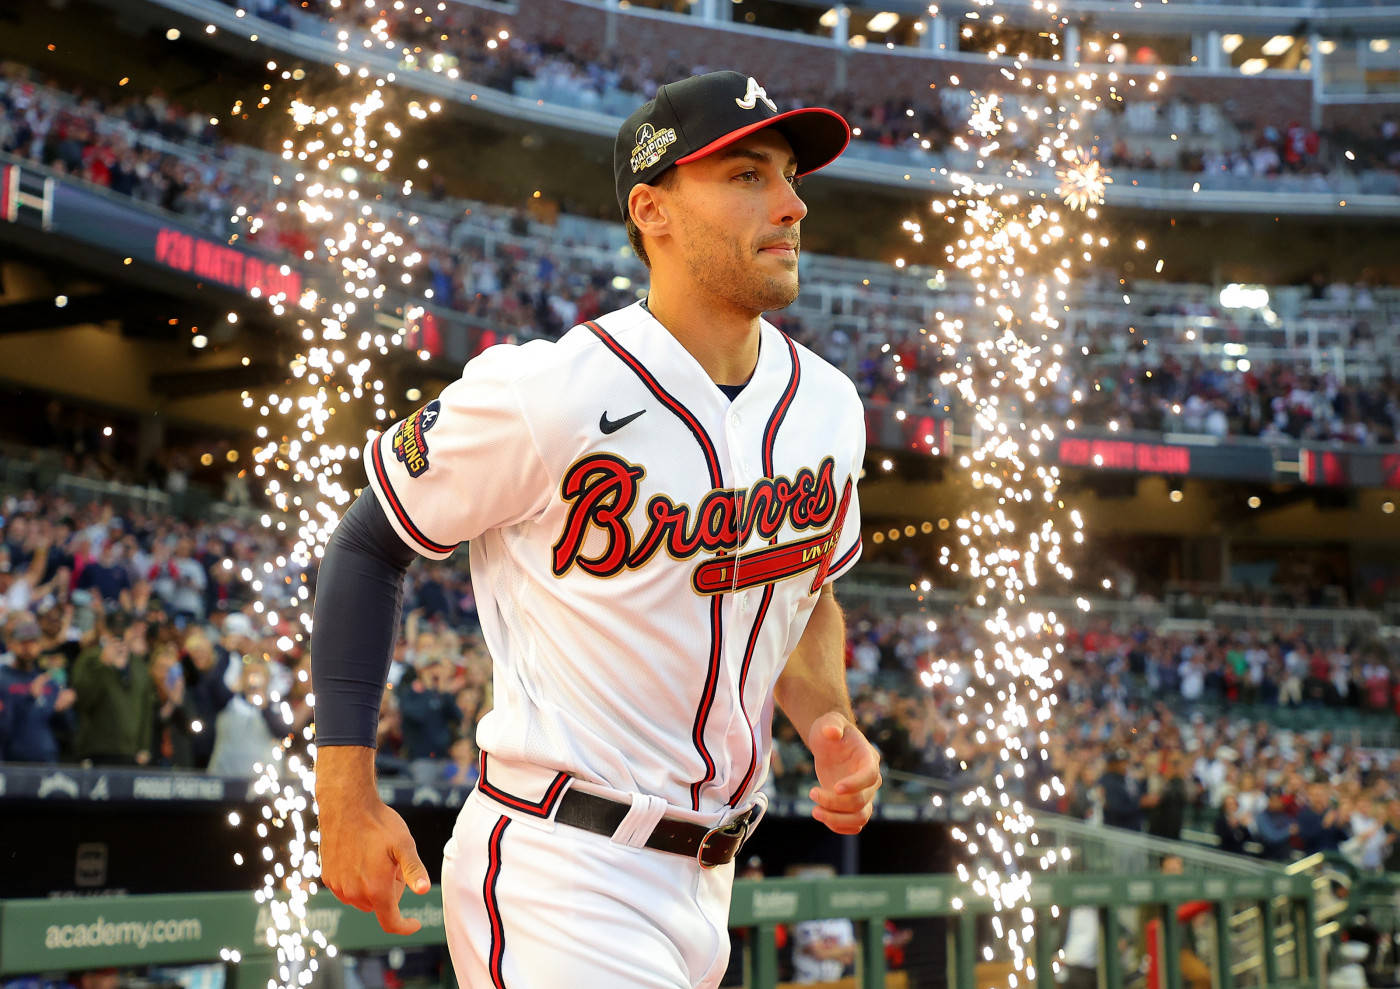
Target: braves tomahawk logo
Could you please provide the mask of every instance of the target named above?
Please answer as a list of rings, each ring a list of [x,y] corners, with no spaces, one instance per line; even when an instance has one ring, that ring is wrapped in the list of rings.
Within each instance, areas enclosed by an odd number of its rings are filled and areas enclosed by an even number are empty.
[[[735,100],[736,104],[743,109],[754,109],[759,99],[774,113],[778,112],[776,105],[768,96],[765,90],[751,75],[747,80],[747,87],[744,96]]]
[[[853,481],[848,477],[838,501],[834,480],[834,458],[824,458],[815,471],[804,466],[792,477],[763,478],[747,489],[711,489],[694,509],[663,494],[653,495],[644,509],[645,527],[638,538],[628,521],[637,505],[645,469],[609,453],[593,453],[577,461],[564,473],[560,496],[570,507],[560,536],[553,548],[552,571],[559,578],[576,566],[592,576],[606,577],[643,566],[662,550],[679,562],[705,552],[718,554],[697,566],[691,578],[694,591],[707,596],[773,582],[816,568],[811,593],[819,589],[833,560],[852,495]],[[825,531],[805,538],[734,556],[754,533],[766,542],[775,538],[785,525],[799,532],[825,527]],[[592,555],[585,555],[584,543],[595,531],[604,535],[603,546]]]
[[[401,422],[393,435],[392,445],[396,458],[404,464],[410,476],[415,478],[421,476],[430,466],[428,456],[429,451],[425,435],[435,424],[440,414],[440,401],[435,399]]]

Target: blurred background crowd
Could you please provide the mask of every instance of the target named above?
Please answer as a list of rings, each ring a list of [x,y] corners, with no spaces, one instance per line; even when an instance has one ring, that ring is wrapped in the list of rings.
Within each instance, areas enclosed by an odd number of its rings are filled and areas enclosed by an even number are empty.
[[[1076,334],[1088,360],[1067,366],[1053,385],[1055,411],[1087,425],[1118,429],[1377,445],[1394,443],[1400,430],[1400,383],[1383,367],[1367,366],[1364,357],[1389,330],[1390,293],[1367,283],[1331,282],[1320,272],[1304,288],[1307,309],[1290,320],[1324,319],[1344,358],[1313,348],[1311,352],[1274,348],[1250,361],[1223,360],[1195,347],[1182,354],[1178,345],[1196,341],[1195,331],[1168,328],[1136,338],[1135,316],[1215,326],[1226,340],[1241,339],[1264,328],[1259,316],[1230,310],[1214,300],[1120,311]],[[263,207],[272,193],[267,164],[242,157],[253,152],[218,142],[208,119],[154,92],[112,102],[39,84],[32,70],[9,62],[0,67],[0,149],[192,219],[211,231],[227,236],[235,204],[267,218],[260,230],[242,232],[245,242],[297,257],[309,248],[302,225]],[[476,348],[532,336],[556,337],[575,324],[634,302],[644,275],[637,263],[591,244],[533,234],[527,211],[448,200],[440,188],[429,196],[444,209],[426,212],[411,228],[395,215],[385,219],[424,255],[418,277],[435,304],[461,314],[482,329]],[[797,308],[772,317],[779,327],[846,370],[870,404],[946,410],[961,400],[942,378],[960,358],[930,345],[889,301],[858,299],[862,331],[842,330],[839,304],[829,314]],[[957,312],[972,312],[972,302],[953,289],[934,301]],[[434,351],[434,317],[426,315],[418,344]],[[1278,337],[1279,316],[1264,312]]]
[[[201,522],[29,492],[0,501],[0,756],[12,762],[158,766],[247,776],[285,734],[302,733],[310,721],[308,659],[289,618],[264,611],[249,590],[256,560],[276,559],[279,566],[259,579],[309,586],[309,574],[261,525],[234,519]],[[1400,655],[1377,640],[1321,640],[1286,626],[1268,634],[1220,629],[1166,635],[1141,626],[1121,632],[1099,619],[1068,632],[1054,729],[1020,795],[1046,809],[1176,839],[1187,826],[1217,835],[1222,847],[1280,859],[1315,850],[1338,850],[1366,868],[1395,868],[1400,818],[1398,753],[1357,745],[1344,726],[1343,712],[1393,719],[1400,715]],[[857,716],[893,776],[885,800],[914,801],[987,782],[997,770],[996,744],[979,743],[953,702],[970,674],[975,622],[969,615],[853,604],[848,611],[847,668]],[[491,706],[490,659],[480,637],[470,579],[460,564],[418,562],[408,574],[404,615],[380,715],[379,773],[444,785],[471,785],[477,777],[474,725]],[[814,781],[807,747],[779,714],[768,789],[773,796],[800,799]],[[1314,712],[1319,726],[1307,731],[1285,729],[1271,717],[1287,711]],[[935,666],[963,670],[941,685],[928,675]]]

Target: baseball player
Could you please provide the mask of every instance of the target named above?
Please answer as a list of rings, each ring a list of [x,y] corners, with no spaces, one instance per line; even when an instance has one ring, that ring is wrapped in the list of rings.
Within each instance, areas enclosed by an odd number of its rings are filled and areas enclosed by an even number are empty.
[[[494,660],[495,708],[479,723],[480,777],[445,848],[441,883],[449,944],[458,979],[467,987],[715,987],[726,967],[733,858],[761,816],[775,702],[804,736],[817,772],[813,816],[840,834],[862,829],[881,781],[877,753],[854,724],[844,677],[844,626],[831,586],[860,556],[858,486],[865,446],[863,407],[844,375],[761,318],[797,298],[799,225],[806,212],[796,180],[836,159],[850,139],[847,123],[830,109],[779,110],[755,78],[719,71],[665,85],[623,124],[615,149],[616,192],[631,240],[651,273],[647,299],[573,328],[558,341],[492,347],[467,364],[459,381],[364,448],[369,485],[340,522],[319,571],[312,650],[317,710],[317,784],[324,883],[345,903],[375,912],[386,931],[412,933],[397,906],[404,886],[423,894],[430,881],[402,819],[379,799],[372,774],[377,713],[397,626],[404,572],[416,556],[442,560],[467,540],[483,636]]]

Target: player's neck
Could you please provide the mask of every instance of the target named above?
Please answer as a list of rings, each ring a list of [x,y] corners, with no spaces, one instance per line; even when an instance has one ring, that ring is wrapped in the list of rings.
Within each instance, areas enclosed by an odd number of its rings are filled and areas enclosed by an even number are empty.
[[[747,382],[756,367],[759,348],[760,316],[727,309],[702,306],[697,307],[683,299],[657,292],[654,283],[647,299],[647,307],[653,316],[696,360],[717,385],[738,385]]]

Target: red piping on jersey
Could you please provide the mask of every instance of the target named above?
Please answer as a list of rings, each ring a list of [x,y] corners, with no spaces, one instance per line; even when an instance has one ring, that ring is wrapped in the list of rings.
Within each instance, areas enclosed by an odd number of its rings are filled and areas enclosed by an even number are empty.
[[[723,479],[716,448],[698,419],[673,396],[668,393],[641,363],[596,322],[589,321],[585,324],[604,345],[635,373],[649,391],[687,426],[700,445],[709,470],[712,489],[723,487]],[[698,810],[700,789],[715,777],[715,762],[704,741],[704,729],[714,700],[722,657],[722,595],[716,595],[711,601],[711,643],[707,673],[692,732],[692,739],[706,769],[703,777],[691,785],[692,810]]]
[[[643,365],[636,358],[595,322],[590,321],[584,324],[620,359],[636,374],[650,391],[688,427],[701,447],[709,470],[712,488],[723,488],[723,479],[715,446],[696,417],[678,400],[667,392]]]
[[[488,864],[483,884],[483,899],[490,926],[489,971],[494,989],[505,989],[503,974],[503,959],[505,947],[505,935],[496,892],[496,884],[501,868],[501,844],[503,835],[510,822],[510,817],[501,816],[492,831],[488,844]]]
[[[376,478],[389,503],[391,510],[409,536],[421,546],[431,552],[445,554],[451,553],[456,547],[437,543],[428,539],[410,518],[393,488],[384,465],[381,447],[382,433],[371,445],[371,459]]]
[[[729,798],[728,806],[735,806],[753,779],[757,765],[757,743],[752,722],[748,718],[744,694],[747,677],[759,634],[773,594],[773,583],[765,586],[746,647],[741,669],[738,688],[741,711],[748,729],[751,751],[748,767],[740,783]],[[773,478],[775,472],[773,452],[777,433],[794,399],[800,379],[800,366],[798,353],[790,338],[783,334],[783,339],[789,350],[792,366],[789,382],[782,396],[773,411],[764,431],[762,454],[762,464],[765,477]],[[777,543],[777,533],[770,540],[770,545]]]
[[[718,676],[722,658],[722,611],[723,595],[717,594],[712,598],[710,612],[711,634],[711,648],[706,679],[693,727],[692,738],[706,767],[705,775],[691,785],[692,810],[698,810],[700,790],[713,779],[716,773],[715,763],[704,742],[704,730],[716,695]]]
[[[491,784],[487,777],[487,755],[482,751],[480,760],[479,787],[483,793],[500,803],[531,816],[541,818],[549,818],[569,779],[569,774],[559,772],[541,799],[533,802],[511,794]]]
[[[753,779],[757,765],[757,742],[753,736],[754,730],[752,722],[748,718],[744,698],[744,686],[760,630],[764,621],[773,593],[774,584],[769,583],[764,588],[746,647],[745,654],[741,670],[739,690],[741,712],[747,725],[751,748],[750,760],[744,776],[729,798],[728,805],[734,807]]]

